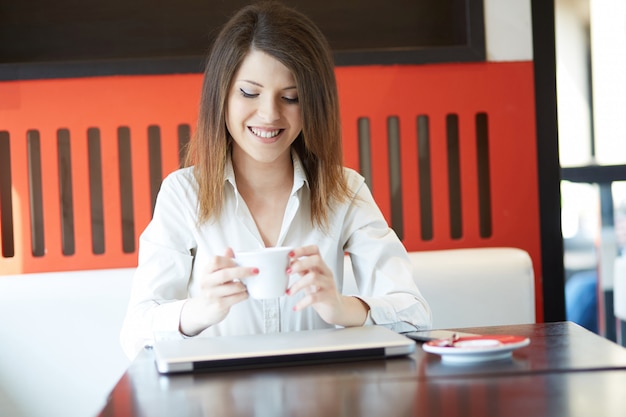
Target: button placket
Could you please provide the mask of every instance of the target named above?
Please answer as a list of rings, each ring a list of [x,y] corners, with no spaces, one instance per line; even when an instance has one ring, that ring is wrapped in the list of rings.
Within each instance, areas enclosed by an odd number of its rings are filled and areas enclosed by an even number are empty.
[[[279,299],[272,299],[270,300],[263,300],[264,331],[266,333],[280,332],[280,306]]]

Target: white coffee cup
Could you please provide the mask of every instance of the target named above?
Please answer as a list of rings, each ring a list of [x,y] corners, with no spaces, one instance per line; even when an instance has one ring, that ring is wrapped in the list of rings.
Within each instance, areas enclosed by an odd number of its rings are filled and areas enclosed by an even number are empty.
[[[259,273],[241,280],[246,286],[251,298],[258,299],[267,299],[276,298],[284,295],[288,286],[289,276],[286,271],[289,264],[289,252],[293,249],[290,247],[269,247],[248,251],[235,253],[235,260],[239,266],[253,267],[258,269]]]

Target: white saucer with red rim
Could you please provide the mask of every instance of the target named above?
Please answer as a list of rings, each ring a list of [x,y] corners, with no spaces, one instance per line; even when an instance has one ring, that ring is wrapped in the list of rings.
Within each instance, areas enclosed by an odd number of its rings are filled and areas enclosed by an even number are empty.
[[[440,339],[427,342],[422,345],[424,351],[440,355],[443,363],[455,363],[464,364],[505,359],[511,358],[513,350],[526,346],[530,343],[530,339],[526,337],[509,335],[485,335],[481,336],[462,337],[453,339]]]

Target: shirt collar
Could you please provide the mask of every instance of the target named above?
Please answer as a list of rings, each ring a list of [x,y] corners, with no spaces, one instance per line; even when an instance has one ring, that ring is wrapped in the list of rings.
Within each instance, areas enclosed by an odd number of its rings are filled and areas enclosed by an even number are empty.
[[[294,179],[292,193],[296,192],[299,189],[305,185],[309,188],[309,185],[303,165],[299,157],[295,151],[292,151],[292,157],[294,168]]]
[[[297,191],[305,185],[309,186],[304,167],[299,157],[296,152],[292,150],[291,154],[294,167],[294,178],[293,183],[292,194]],[[235,179],[234,170],[232,163],[232,159],[230,155],[226,162],[224,174],[224,180],[232,185],[237,190]]]
[[[233,165],[232,164],[232,158],[229,156],[227,159],[224,172],[224,180],[225,182],[229,182],[235,189],[236,187],[235,178]]]

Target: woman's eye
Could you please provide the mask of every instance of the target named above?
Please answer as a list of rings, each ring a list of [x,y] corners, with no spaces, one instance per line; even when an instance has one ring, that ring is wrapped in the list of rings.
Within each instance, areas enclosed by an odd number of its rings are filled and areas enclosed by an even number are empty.
[[[244,89],[240,88],[240,93],[241,93],[243,97],[248,98],[254,98],[258,96],[258,94],[253,94],[246,91]]]
[[[247,91],[242,88],[239,89],[241,95],[245,98],[256,98],[261,94],[257,93],[251,93]],[[283,102],[284,101],[288,104],[295,104],[299,103],[299,101],[298,97],[282,97]]]

